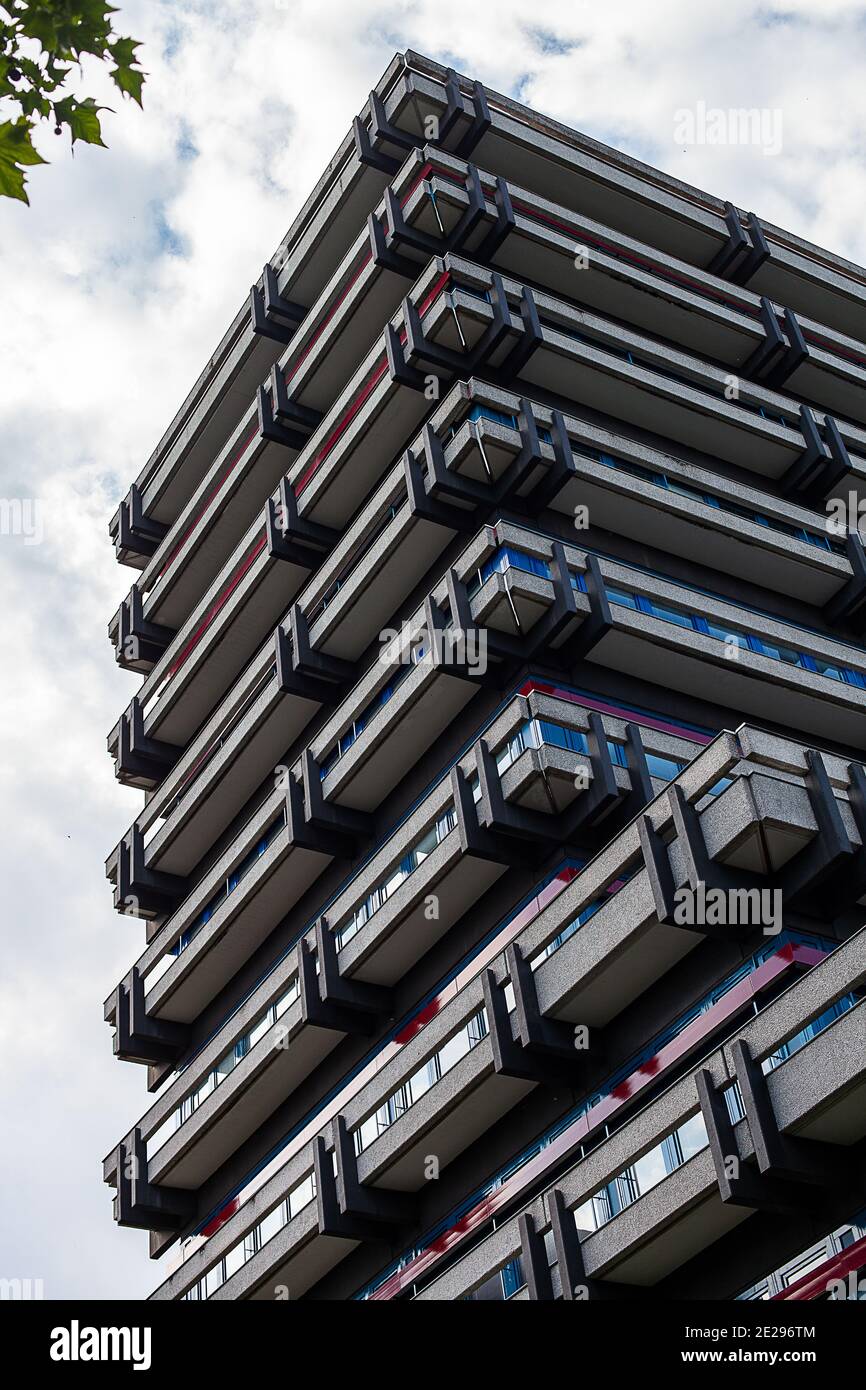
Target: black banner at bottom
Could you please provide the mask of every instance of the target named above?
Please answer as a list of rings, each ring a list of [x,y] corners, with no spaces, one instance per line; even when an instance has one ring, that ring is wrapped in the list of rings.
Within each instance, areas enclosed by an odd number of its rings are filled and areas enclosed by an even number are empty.
[[[110,1374],[221,1376],[224,1380],[236,1371],[245,1381],[281,1366],[288,1374],[318,1352],[330,1376],[343,1353],[352,1366],[366,1365],[374,1375],[385,1332],[397,1335],[389,1378],[394,1376],[408,1354],[399,1334],[410,1331],[415,1340],[411,1361],[398,1372],[437,1380],[457,1358],[463,1374],[473,1354],[483,1356],[486,1373],[499,1345],[507,1358],[514,1330],[532,1333],[544,1319],[544,1341],[538,1344],[539,1373],[549,1364],[550,1336],[566,1338],[577,1363],[598,1364],[598,1356],[609,1359],[611,1369],[653,1375],[674,1368],[762,1366],[769,1372],[803,1364],[825,1375],[857,1363],[863,1336],[863,1305],[855,1302],[659,1303],[639,1297],[625,1301],[564,1304],[527,1314],[515,1307],[484,1312],[476,1304],[456,1313],[440,1305],[416,1312],[408,1323],[379,1322],[380,1315],[370,1304],[296,1303],[155,1303],[59,1301],[0,1301],[0,1329],[17,1367],[57,1376]],[[460,1338],[448,1353],[448,1333]],[[532,1356],[532,1342],[525,1342],[520,1350]],[[370,1338],[370,1361],[364,1357],[366,1338]]]

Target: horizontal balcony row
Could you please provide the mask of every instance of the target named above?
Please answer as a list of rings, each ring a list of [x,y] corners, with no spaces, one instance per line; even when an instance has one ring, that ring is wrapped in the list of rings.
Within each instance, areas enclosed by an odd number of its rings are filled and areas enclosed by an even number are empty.
[[[154,550],[232,431],[273,362],[296,333],[312,333],[309,307],[326,288],[357,231],[380,200],[386,185],[422,156],[425,143],[470,155],[481,133],[476,106],[483,108],[483,94],[464,102],[454,78],[439,123],[439,139],[419,134],[415,121],[416,93],[404,60],[399,55],[393,60],[251,293],[250,302],[238,314],[117,513],[111,527],[119,555],[125,562],[141,567]],[[392,154],[373,148],[383,143]]]
[[[198,485],[287,343],[298,333],[311,334],[310,309],[339,272],[340,264],[358,229],[381,200],[384,187],[399,169],[384,170],[364,155],[353,132],[348,133],[251,292],[249,301],[238,313],[115,516],[111,529],[120,559],[139,568],[144,566]],[[411,99],[402,60],[395,57],[360,116],[359,124],[405,120]],[[403,144],[403,158],[414,146],[414,140]]]
[[[537,316],[537,344],[521,369],[521,379],[641,428],[778,481],[793,493],[813,491],[818,495],[841,479],[856,474],[863,483],[866,433],[858,424],[834,421],[829,413],[812,412],[786,393],[739,377],[732,391],[729,373],[709,362],[542,291],[528,289],[521,281],[500,277],[509,304],[524,304],[529,294]],[[441,259],[455,280],[454,309],[461,317],[461,341],[471,345],[488,329],[496,314],[497,274],[451,253]],[[411,343],[421,359],[428,345],[430,361],[457,365],[462,354],[445,355],[416,332]],[[803,462],[804,430],[812,443],[808,463]],[[474,333],[463,319],[476,322]]]
[[[504,801],[526,810],[546,838],[564,835],[568,818],[588,813],[597,798],[596,778],[634,800],[646,800],[661,783],[677,774],[709,736],[667,721],[531,679],[507,699],[479,733],[494,762],[484,772],[501,784]],[[301,846],[290,844],[285,790],[276,788],[215,864],[158,929],[135,967],[148,1015],[189,1023],[228,981],[253,946],[272,929],[300,895],[307,880],[297,878]],[[476,881],[464,865],[469,833],[448,838],[460,815],[475,813],[455,795],[452,771],[447,767],[421,803],[383,841],[371,858],[349,877],[327,909],[332,924],[346,944],[376,911],[386,908],[378,924],[391,933],[407,913],[420,914],[431,880],[452,878],[443,930],[474,902],[486,871],[475,866]],[[475,799],[481,796],[478,774],[481,745],[455,764]],[[605,731],[593,759],[592,750],[596,728]],[[586,768],[585,787],[576,785],[576,769]],[[107,1003],[107,1016],[115,1017],[117,1000],[114,995]],[[138,908],[150,906],[144,894]]]
[[[706,997],[697,1012],[691,1009],[617,1074],[621,1079],[571,1112],[511,1165],[504,1175],[467,1199],[459,1212],[450,1214],[441,1225],[355,1296],[385,1301],[396,1297],[447,1298],[450,1279],[471,1280],[474,1287],[455,1296],[471,1300],[504,1300],[524,1289],[524,1297],[571,1299],[626,1296],[627,1285],[599,1285],[577,1277],[579,1264],[565,1261],[570,1277],[564,1291],[555,1268],[563,1234],[572,1228],[563,1222],[536,1242],[533,1220],[525,1210],[518,1220],[520,1240],[516,1257],[477,1283],[474,1276],[479,1267],[488,1269],[493,1241],[485,1239],[490,1230],[510,1223],[508,1211],[561,1165],[564,1154],[585,1161],[603,1124],[606,1138],[627,1120],[628,1100],[651,1090],[647,1069],[663,1085],[713,1045],[716,1038],[740,1027],[747,1017],[758,1013],[784,988],[822,960],[825,947],[802,940],[781,941],[757,953]],[[606,1184],[574,1216],[575,1223],[596,1232],[707,1146],[707,1132],[702,1115],[696,1113]],[[776,1056],[790,1056],[858,1002],[850,990],[776,1050]],[[725,1097],[733,1118],[743,1118],[736,1082]],[[566,1214],[555,1200],[552,1217]],[[492,1197],[487,1211],[479,1198]],[[503,1241],[513,1242],[514,1230]],[[568,1254],[580,1257],[575,1246]],[[545,1272],[554,1266],[552,1280]]]
[[[386,623],[394,605],[404,597],[455,531],[447,526],[448,512],[408,477],[404,461],[391,472],[333,554],[302,593],[298,609],[310,624],[312,644],[328,656],[344,660],[356,656]],[[141,770],[152,786],[155,768],[166,775],[139,822],[146,832],[155,819],[192,794],[208,797],[231,769],[242,774],[240,800],[222,785],[223,806],[228,814],[251,792],[299,725],[283,726],[284,712],[275,710],[274,698],[283,688],[276,676],[275,649],[270,642],[259,652],[220,707],[177,761],[174,749],[153,747],[150,768],[140,756],[149,749],[137,700],[109,739],[122,778],[133,782]],[[762,501],[766,511],[746,514],[747,489],[725,497],[718,485],[702,509],[719,531],[722,558],[735,551],[733,570],[744,576],[774,581],[782,590],[820,599],[836,591],[831,603],[856,614],[863,591],[854,566],[828,538],[824,548],[817,517],[791,507],[785,522],[781,507],[755,493],[753,507]],[[569,419],[569,463],[586,489],[589,479],[617,487],[606,504],[592,500],[593,514],[608,519],[603,507],[623,498],[616,520],[633,522],[636,536],[651,533],[654,513],[626,505],[645,497],[674,510],[663,512],[665,530],[676,525],[679,553],[705,559],[710,550],[709,531],[691,500],[708,475]],[[420,441],[419,458],[428,479],[442,476],[443,462],[459,485],[458,468],[474,473],[484,459],[496,479],[523,453],[529,403],[473,382],[448,394],[435,435],[426,430]],[[550,435],[551,413],[533,405],[537,434],[542,442]],[[297,711],[312,713],[318,704],[297,700]],[[273,687],[263,707],[258,697],[269,684]],[[244,747],[243,768],[237,767],[237,750]],[[571,495],[567,484],[562,493],[568,510]],[[664,475],[647,466],[668,467]],[[806,522],[795,535],[794,521]]]
[[[401,552],[388,586],[400,582],[396,597],[404,596],[421,572],[417,565],[405,573],[405,542],[420,561],[432,559],[457,529],[471,526],[472,515],[502,502],[533,511],[545,501],[570,515],[582,504],[600,526],[663,541],[674,527],[686,556],[820,604],[838,595],[839,618],[856,616],[864,571],[858,534],[838,535],[824,515],[733,482],[725,477],[475,380],[457,384],[400,462],[395,464],[332,549],[332,533],[296,515],[290,541],[297,558],[304,558],[313,574],[299,601],[312,620],[342,591],[329,619],[344,605],[352,579],[373,604],[371,588],[359,563],[368,556],[386,568]],[[147,673],[158,660],[174,634],[147,619],[139,592],[134,588],[109,626],[120,664]],[[533,504],[538,488],[519,494],[534,459],[550,472],[550,481]],[[289,552],[289,542],[274,531],[272,510],[268,560]],[[286,516],[293,508],[294,492],[282,481],[275,513]],[[382,624],[395,606],[382,601],[380,593],[374,609]],[[377,567],[373,587],[382,592],[385,581]],[[645,511],[631,504],[647,500]]]
[[[455,387],[409,452],[410,469],[405,458],[391,470],[332,553],[301,592],[298,603],[316,649],[341,660],[353,660],[382,628],[459,526],[471,524],[472,511],[464,519],[441,498],[462,488],[469,497],[503,497],[513,505],[514,464],[535,450],[542,456],[564,455],[568,473],[551,506],[568,514],[585,505],[593,523],[675,551],[684,557],[824,607],[830,619],[842,617],[857,628],[866,614],[866,565],[857,533],[842,539],[823,529],[824,518],[625,439],[473,380]],[[146,813],[150,820],[202,781],[235,730],[256,748],[246,747],[246,791],[251,791],[287,741],[281,728],[268,742],[255,714],[243,720],[275,671],[274,649],[270,642],[257,654],[218,710],[168,771]],[[145,736],[136,700],[125,718],[127,743]],[[135,776],[124,764],[118,727],[111,740],[123,779]],[[492,482],[484,487],[485,466]]]
[[[396,361],[405,351],[392,323],[389,344],[395,376],[374,351],[359,375],[367,395],[361,408],[344,401],[337,409],[345,424],[354,409],[354,418],[337,441],[342,425],[330,433],[304,473],[294,474],[304,463],[305,449],[277,496],[269,501],[264,524],[251,528],[205,596],[148,675],[140,696],[146,715],[146,732],[153,734],[158,723],[167,725],[162,735],[170,742],[189,736],[190,717],[201,721],[201,709],[195,700],[184,718],[185,692],[203,685],[219,697],[302,583],[305,569],[316,566],[304,541],[304,528],[329,526],[335,514],[324,509],[323,492],[339,475],[344,512],[353,515],[376,479],[369,470],[381,471],[381,459],[393,456],[421,415],[423,374]],[[536,342],[525,373],[540,356],[567,364],[571,349],[596,352],[557,331],[550,352],[538,352],[548,328],[523,328],[508,309],[509,329],[505,325],[502,297],[497,290],[494,307],[472,294],[446,293],[444,271],[430,286],[422,276],[424,326],[408,298],[401,313],[413,323],[413,349],[438,365],[442,350],[453,360],[450,367],[471,366],[484,344],[500,341],[493,358],[502,357],[502,342],[519,329],[521,336],[504,357],[514,367],[514,354]],[[763,463],[769,467],[785,458],[800,478],[854,482],[863,469],[848,449],[834,420],[819,421],[808,411],[794,424],[781,425],[705,395],[701,402],[681,402],[687,416],[685,435],[707,418],[700,406],[723,415],[732,409],[736,418],[725,422],[724,429],[738,458],[750,438],[746,426],[775,437]],[[544,490],[560,490],[564,466],[542,452],[553,447],[540,441],[532,458],[522,448],[518,463],[524,485],[517,492],[544,500]],[[274,510],[296,514],[296,496],[310,488],[307,510],[295,542],[278,534]],[[475,337],[477,346],[467,353],[438,348],[434,329],[459,327],[464,342]],[[640,399],[661,404],[655,392],[644,393],[645,382],[632,381]],[[628,376],[644,370],[604,352],[608,364],[621,363]],[[620,381],[618,413],[624,417],[627,392]],[[496,373],[507,377],[512,373],[501,361]],[[748,461],[757,460],[752,439]],[[669,400],[668,424],[676,412]],[[820,430],[830,435],[831,444],[822,441]],[[281,550],[286,564],[274,563]],[[558,348],[566,342],[570,349],[565,355]]]
[[[750,291],[663,254],[630,237],[530,193],[507,178],[497,177],[431,147],[425,151],[424,181],[403,207],[386,191],[389,210],[386,247],[395,257],[441,255],[452,250],[493,266],[611,318],[711,360],[745,378],[774,385],[856,421],[865,421],[862,388],[866,354],[863,343],[837,332]]]
[[[738,739],[728,734],[715,741],[676,780],[677,795],[658,796],[641,819],[619,835],[521,934],[518,955],[509,962],[512,988],[526,996],[518,1017],[531,1020],[517,1056],[502,1027],[502,1007],[491,1000],[489,980],[484,1006],[499,1019],[493,1031],[509,1085],[492,1087],[518,1100],[534,1077],[532,1058],[540,1047],[561,1077],[565,1055],[573,1060],[572,1031],[575,1018],[599,1029],[696,945],[704,928],[686,930],[673,924],[671,894],[675,880],[755,882],[756,849],[763,843],[772,880],[782,884],[787,904],[797,904],[819,880],[825,905],[831,879],[844,899],[859,881],[851,860],[858,858],[852,839],[843,848],[837,837],[843,822],[852,823],[852,811],[836,800],[830,781],[833,763],[794,745],[745,730]],[[252,1085],[275,1060],[284,1075],[270,1099],[284,1095],[292,1048],[276,1046],[272,1027],[267,1047],[262,1036],[227,1078],[192,1111],[193,1125],[184,1125],[154,1154],[154,1171],[169,1172],[198,1147],[197,1136],[219,1132],[215,1117],[224,1106],[231,1111],[246,1078]],[[434,1032],[424,1032],[345,1112],[359,1123],[382,1104],[382,1082],[412,1074],[436,1035],[447,1040],[459,1019],[474,1017],[479,1005],[466,986],[436,1018]],[[377,1185],[401,1191],[422,1176],[414,1157],[433,1141],[429,1127],[417,1138],[422,1147],[379,1148],[385,1167],[372,1166]],[[354,929],[339,955],[339,971],[378,986],[394,981],[377,970],[354,971],[351,958],[375,962],[369,951],[359,954],[375,918],[362,930]],[[176,1082],[149,1117],[141,1143],[167,1119],[180,1089]],[[285,997],[291,985],[291,965],[282,981],[269,980],[256,1002]],[[475,1120],[452,1115],[445,1128],[459,1146]],[[290,1039],[307,1011],[296,1002],[297,1018],[280,1014]],[[659,853],[665,824],[675,828],[676,848]],[[486,1114],[484,1099],[472,1088],[471,1113]],[[762,767],[739,766],[742,746]],[[617,884],[617,905],[604,906],[612,884]],[[569,1039],[564,1053],[556,1038],[562,1026]],[[503,832],[519,839],[527,830],[513,825]],[[377,1145],[362,1146],[362,1167]],[[451,1153],[437,1134],[434,1151]],[[476,1060],[482,1057],[480,1036],[471,1050]],[[459,1103],[448,1087],[448,1113]],[[300,948],[297,972],[303,976],[304,947]],[[577,928],[591,917],[595,920],[586,934]],[[233,1131],[226,1126],[221,1142],[230,1143]],[[302,1046],[304,1071],[309,1067],[309,1052]],[[425,937],[439,925],[423,923]],[[799,776],[781,766],[799,766]],[[322,949],[321,925],[315,943]]]
[[[578,1127],[568,1127],[502,1186],[481,1221],[463,1218],[468,1233],[420,1254],[366,1295],[378,1300],[410,1296],[426,1301],[452,1301],[490,1293],[490,1281],[520,1261],[525,1298],[575,1301],[643,1296],[738,1227],[756,1211],[832,1217],[842,1196],[863,1191],[858,1151],[866,1131],[864,1053],[866,955],[862,931],[792,984],[718,1047],[597,1147],[580,1150]],[[506,1277],[500,1298],[511,1293]]]
[[[401,668],[408,673],[391,689],[391,697],[373,710],[368,724],[356,718],[335,762],[327,724],[311,751],[287,773],[289,788],[279,775],[253,817],[192,891],[178,867],[189,871],[205,846],[215,839],[227,814],[223,800],[238,784],[226,781],[223,795],[182,804],[155,838],[146,843],[136,825],[109,860],[108,871],[115,885],[115,902],[120,911],[155,919],[158,927],[138,967],[145,978],[157,969],[162,973],[148,985],[148,1005],[170,1020],[190,1021],[241,965],[254,944],[263,939],[333,857],[353,856],[368,837],[362,794],[381,796],[413,760],[413,738],[420,754],[457,703],[470,699],[476,683],[453,675],[446,666],[423,662]],[[522,777],[510,774],[513,791],[535,815],[545,808],[559,813],[574,794],[569,768],[556,767],[556,755],[546,756],[542,767],[529,758]],[[540,570],[546,562],[519,552],[497,552],[488,576],[481,567],[474,607],[497,594],[504,569],[514,607],[546,586],[554,596],[551,580],[516,567],[524,560]],[[560,727],[576,727],[560,708],[561,690],[551,706],[530,695],[513,705],[512,721],[522,727],[528,718],[543,719]],[[642,621],[669,622],[679,637],[682,631],[667,608],[633,614]],[[383,859],[400,862],[412,845],[399,833],[396,844],[387,843]],[[623,591],[611,591],[610,614],[619,612]],[[802,679],[828,685],[828,677],[802,671]],[[682,746],[657,748],[658,757],[677,756]],[[551,791],[561,780],[563,801],[551,800]],[[748,650],[742,660],[770,661]],[[775,708],[781,693],[770,689]],[[766,681],[755,686],[766,693]],[[512,575],[525,584],[512,585]]]
[[[485,262],[494,253],[495,263],[553,291],[707,356],[755,380],[787,384],[790,391],[862,420],[861,380],[866,354],[862,346],[791,314],[743,290],[652,254],[646,247],[528,196],[524,191],[430,147],[410,154],[387,189],[384,204],[371,215],[371,228],[359,234],[275,367],[270,393],[245,414],[147,565],[137,587],[147,594],[146,618],[174,627],[248,524],[253,509],[287,465],[285,447],[297,451],[366,346],[372,325],[382,323],[397,308],[403,276],[413,280],[424,266],[406,252],[431,256],[458,248]],[[575,281],[575,237],[590,257],[586,273]]]
[[[637,673],[657,683],[659,648],[664,648],[666,667],[676,668],[682,689],[715,703],[723,702],[771,721],[786,717],[794,727],[856,743],[866,677],[862,649],[642,569],[560,543],[524,526],[502,522],[482,529],[426,601],[358,679],[355,665],[311,645],[302,613],[292,609],[288,633],[280,626],[274,646],[265,648],[249,674],[171,772],[158,745],[149,758],[140,707],[134,702],[109,741],[122,778],[162,784],[138,820],[152,866],[187,872],[239,810],[323,702],[336,710],[315,743],[314,757],[324,764],[360,721],[371,730],[324,789],[349,806],[368,811],[373,787],[381,796],[397,779],[402,759],[423,752],[425,734],[440,729],[473,687],[502,675],[503,663],[526,658],[546,644],[546,659],[570,671],[581,658]],[[428,727],[419,720],[417,702],[444,680],[454,689]],[[413,674],[406,668],[426,633],[430,651]],[[389,746],[386,734],[400,727],[399,738]],[[557,564],[569,578],[557,580]]]
[[[197,1244],[182,1273],[172,1276],[156,1297],[208,1297],[236,1275],[240,1276],[220,1297],[273,1297],[274,1285],[287,1281],[298,1296],[348,1252],[334,1243],[335,1236],[395,1241],[393,1227],[406,1226],[418,1180],[398,1188],[374,1179],[384,1151],[436,1153],[442,1166],[536,1084],[562,1085],[562,1068],[549,1049],[536,1055],[534,1067],[517,1067],[501,1055],[501,1039],[487,1022],[489,1007],[472,996],[464,1024],[448,1037],[439,1020],[425,1028],[427,1058],[365,1122],[353,1129],[345,1115],[335,1121],[337,1170],[350,1210],[327,1211],[328,1192],[314,1142],[283,1162],[282,1185],[268,1178],[245,1207],[242,1191],[229,1205],[224,1226],[216,1222],[206,1245]],[[791,977],[820,965],[825,948],[803,943],[777,942],[763,948],[706,998],[689,1021],[680,1020],[621,1069],[482,1190],[467,1200],[356,1296],[388,1299],[423,1289],[441,1268],[484,1235],[539,1178],[572,1155],[588,1160],[599,1141],[630,1126],[636,1107],[684,1066],[706,1056],[707,1049],[760,1008],[771,1014],[773,996]],[[863,1011],[857,1012],[864,970],[862,942],[840,993],[830,974],[834,994],[775,1039],[768,1072],[795,1056],[837,1020],[848,1021],[848,1032],[857,1038]],[[617,1213],[604,1203],[609,1181],[601,1186],[597,1207],[580,1211],[582,1221],[599,1230]],[[655,1154],[629,1177],[634,1202],[642,1180],[647,1194],[659,1169]],[[293,1198],[262,1215],[281,1185],[284,1193],[304,1192],[303,1207]],[[836,1117],[839,1126],[856,1118],[855,1097],[848,1094]],[[367,1187],[370,1216],[381,1222],[375,1236],[361,1219]],[[850,1069],[862,1094],[863,1079],[861,1054]],[[702,1124],[699,1117],[687,1122],[693,1145]],[[464,1108],[454,1098],[469,1089],[473,1102]],[[441,1293],[434,1284],[426,1297],[461,1296]],[[828,983],[827,973],[813,982],[813,991]],[[690,1143],[685,1130],[676,1136],[684,1149]],[[287,1230],[310,1203],[306,1218]],[[698,1109],[692,1076],[691,1106]],[[429,1124],[438,1104],[439,1124]],[[460,1111],[448,1120],[442,1109]],[[738,1092],[730,1102],[744,1104]],[[850,983],[851,969],[860,983]]]
[[[419,103],[440,121],[440,145],[474,157],[494,174],[505,174],[534,193],[557,199],[566,187],[570,206],[601,224],[628,232],[639,221],[648,242],[669,254],[738,282],[750,277],[751,289],[814,317],[859,340],[866,338],[863,276],[857,268],[773,228],[766,239],[756,218],[746,222],[729,206],[704,198],[651,169],[623,168],[621,155],[594,145],[554,125],[539,143],[536,115],[529,126],[522,107],[505,118],[498,100],[489,108],[482,88],[445,74],[438,80],[405,71],[402,59],[395,59],[350,136],[346,139],[255,290],[256,314],[240,313],[116,516],[113,529],[120,553],[139,564],[153,549],[229,433],[271,363],[262,359],[250,371],[251,345],[272,343],[268,330],[282,340],[295,329],[304,312],[290,295],[309,304],[321,290],[360,221],[378,201],[385,183],[397,173],[407,151],[427,143],[423,125],[417,125]],[[561,159],[571,172],[563,186]],[[250,330],[256,318],[265,335]]]
[[[481,98],[489,121],[469,153],[478,166],[513,181],[535,195],[565,205],[582,216],[630,235],[639,226],[642,240],[669,255],[766,296],[860,341],[866,341],[866,276],[862,268],[704,192],[549,119],[511,99],[460,76],[456,78],[467,118],[473,111],[477,122]],[[416,141],[423,141],[424,118],[448,113],[456,81],[449,70],[415,53],[407,55],[412,71],[409,78],[416,101],[413,112]],[[372,143],[387,156],[392,147],[384,136]]]
[[[357,379],[353,378],[291,469],[287,484],[268,501],[263,519],[249,528],[231,557],[157,661],[142,687],[141,700],[146,716],[146,732],[171,742],[184,742],[235,677],[288,606],[335,537],[336,529],[347,525],[388,465],[429,407],[422,391],[394,387],[390,410],[380,408],[392,393],[382,388],[382,378],[390,379],[380,342],[369,352]],[[442,312],[443,275],[436,266],[416,286],[421,308],[429,315],[431,305]],[[329,489],[332,511],[313,503],[326,475],[340,487]],[[363,428],[364,458],[348,446],[347,435]],[[204,711],[194,696],[203,689],[211,694]],[[374,405],[370,407],[368,374],[378,388]],[[297,468],[310,458],[306,476],[297,477]]]
[[[345,256],[271,371],[269,383],[252,392],[246,409],[137,581],[145,620],[176,629],[216,574],[327,411],[376,336],[398,308],[408,281],[413,282],[425,267],[383,254],[380,248],[389,209],[411,218],[422,195],[429,164],[421,152],[412,152],[388,187],[388,201],[370,214],[368,225],[352,239]]]

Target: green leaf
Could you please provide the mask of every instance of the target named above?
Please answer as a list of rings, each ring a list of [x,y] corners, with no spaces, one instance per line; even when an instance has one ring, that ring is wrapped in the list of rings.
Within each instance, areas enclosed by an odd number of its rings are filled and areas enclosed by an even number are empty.
[[[137,54],[141,44],[131,37],[118,35],[112,30],[116,7],[105,0],[0,0],[0,98],[6,114],[15,117],[0,125],[0,196],[11,196],[27,203],[24,169],[30,164],[46,162],[33,150],[29,130],[38,118],[51,119],[56,127],[68,126],[72,141],[104,147],[99,112],[112,109],[98,105],[94,99],[67,95],[74,64],[82,76],[81,61],[89,54],[106,64],[115,87],[141,107],[144,78]],[[16,68],[21,76],[10,82],[9,71]],[[20,55],[22,45],[31,56]]]
[[[0,122],[0,196],[11,197],[29,204],[25,186],[24,167],[47,163],[32,146],[30,124],[24,120]]]
[[[127,37],[123,37],[108,45],[109,51],[119,67],[129,67],[137,62],[135,51],[140,46],[140,42]]]
[[[48,99],[42,96],[37,91],[20,93],[18,100],[24,114],[28,116],[38,113],[42,117],[47,117],[51,110],[51,105]]]
[[[79,103],[75,97],[68,97],[54,104],[54,112],[58,124],[68,124],[73,144],[78,140],[84,143],[99,145],[105,148],[101,135],[101,130],[98,112],[109,108],[97,105],[91,97]]]
[[[22,201],[29,206],[29,199],[26,193],[24,176],[23,172],[13,164],[6,161],[0,151],[0,196],[10,197]]]
[[[19,120],[15,122],[8,121],[0,124],[0,150],[5,154],[14,155],[15,162],[22,165],[39,165],[47,162],[32,145],[30,122]]]
[[[145,74],[139,69],[125,66],[112,69],[110,75],[119,89],[142,106],[142,90]]]

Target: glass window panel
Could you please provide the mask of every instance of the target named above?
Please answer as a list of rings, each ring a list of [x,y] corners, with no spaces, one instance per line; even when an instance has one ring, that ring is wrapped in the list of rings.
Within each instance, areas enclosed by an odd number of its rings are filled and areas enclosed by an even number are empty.
[[[699,1112],[677,1129],[677,1136],[682,1152],[684,1162],[695,1154],[706,1148],[708,1141],[706,1130],[703,1118]]]
[[[375,1114],[363,1121],[356,1133],[356,1147],[360,1146],[359,1151],[363,1151],[378,1137],[379,1131]]]
[[[219,1084],[234,1068],[237,1064],[239,1058],[235,1050],[233,1050],[221,1059],[216,1068],[217,1084]]]
[[[667,1175],[667,1169],[660,1145],[656,1147],[636,1161],[632,1167],[639,1194],[647,1193]]]
[[[626,748],[624,744],[609,739],[607,745],[613,764],[623,767],[628,767]]]
[[[421,863],[436,847],[437,843],[437,837],[436,828],[435,826],[422,837],[414,848],[414,857],[417,863]]]
[[[404,881],[407,876],[402,869],[398,867],[396,871],[392,873],[385,883],[382,888],[384,901],[395,892]]]
[[[213,1072],[210,1072],[208,1076],[196,1091],[196,1106],[201,1105],[204,1101],[216,1088],[216,1080]]]
[[[819,673],[827,678],[839,681],[844,681],[843,669],[839,666],[828,663],[818,658],[814,658],[814,663]]]
[[[503,1296],[506,1300],[523,1287],[525,1282],[520,1259],[518,1258],[509,1263],[501,1272]]]
[[[707,618],[706,625],[709,635],[721,641],[734,642],[739,649],[749,650],[749,643],[746,635],[715,623]]]
[[[745,1113],[738,1085],[735,1081],[732,1086],[726,1089],[724,1093],[725,1100],[731,1122],[735,1124],[744,1118]]]
[[[482,1010],[469,1021],[467,1028],[467,1035],[470,1048],[476,1046],[486,1035],[488,1030],[486,1010]]]
[[[282,1202],[259,1223],[259,1236],[262,1247],[286,1224],[287,1214],[286,1203]]]
[[[310,1173],[289,1195],[289,1207],[291,1220],[315,1198],[315,1181],[314,1174]]]
[[[439,1079],[439,1075],[437,1058],[433,1056],[414,1073],[407,1084],[412,1104],[416,1103]]]
[[[266,1015],[256,1023],[250,1031],[249,1035],[250,1049],[268,1032],[270,1024],[268,1015]]]
[[[638,610],[638,603],[636,595],[611,587],[606,587],[606,593],[608,598],[611,603],[626,607],[634,610]]]
[[[755,640],[761,651],[766,655],[776,660],[799,667],[803,667],[804,663],[802,654],[794,650],[760,638]]]
[[[299,989],[297,980],[295,980],[289,988],[278,1000],[276,1004],[276,1015],[278,1019],[287,1011],[298,996]]]
[[[687,613],[654,600],[648,600],[652,615],[662,620],[684,628],[693,628],[692,616]]]
[[[583,1230],[593,1231],[596,1229],[595,1208],[593,1199],[589,1199],[580,1207],[576,1209],[573,1214],[575,1225],[578,1231]]]
[[[717,506],[719,505],[715,498],[710,498],[698,488],[676,481],[672,478],[668,477],[666,480],[667,490],[690,499],[711,504]]]
[[[646,757],[649,772],[651,776],[667,781],[671,780],[680,773],[685,765],[676,760],[659,756],[655,754],[647,753]]]
[[[443,1076],[464,1057],[469,1050],[469,1042],[467,1030],[464,1028],[445,1043],[439,1051],[439,1060],[440,1071]]]
[[[614,1213],[609,1190],[605,1188],[592,1199],[593,1217],[589,1229],[598,1229],[607,1223]]]

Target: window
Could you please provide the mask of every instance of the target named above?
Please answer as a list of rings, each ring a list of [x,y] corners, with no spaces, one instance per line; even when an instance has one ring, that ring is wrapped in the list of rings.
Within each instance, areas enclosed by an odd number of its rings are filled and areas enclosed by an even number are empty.
[[[749,643],[748,638],[745,634],[717,624],[708,619],[704,623],[708,635],[726,643],[735,643],[741,650],[749,650]]]
[[[482,1008],[440,1048],[370,1116],[354,1130],[354,1144],[356,1153],[360,1154],[428,1091],[484,1038],[488,1032],[486,1011]]]
[[[765,639],[755,636],[751,639],[753,649],[771,658],[804,669],[805,662],[802,654],[788,647],[776,644]]]
[[[587,1202],[574,1213],[575,1224],[580,1229],[598,1229],[676,1170],[694,1154],[705,1148],[708,1141],[702,1117],[699,1112],[680,1126],[608,1183]]]
[[[663,604],[655,600],[645,600],[646,608],[653,616],[667,622],[686,628],[693,628],[694,624],[690,615],[682,610]]]
[[[670,781],[683,770],[685,764],[673,759],[663,757],[657,754],[647,753],[646,758],[648,769],[652,777],[665,781]]]
[[[610,587],[606,587],[606,592],[608,600],[612,603],[629,608],[637,611],[639,607],[637,596],[631,593]]]

